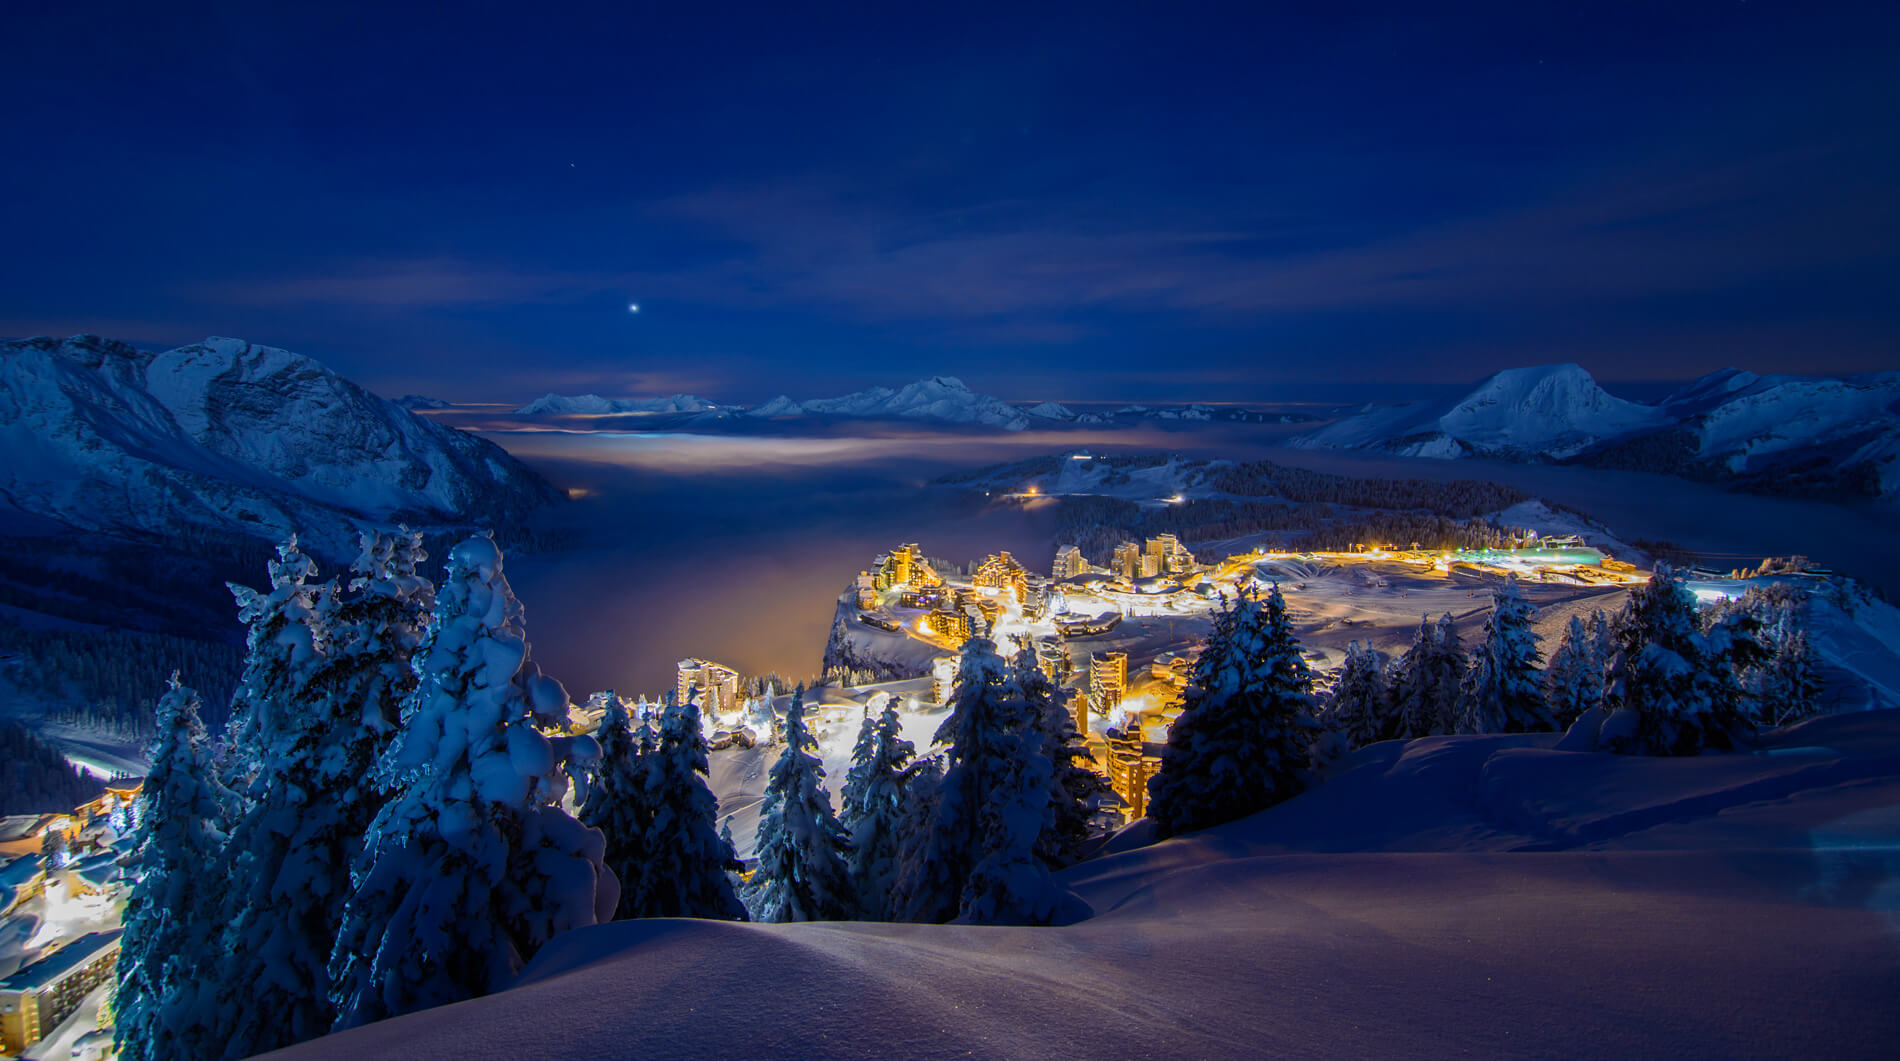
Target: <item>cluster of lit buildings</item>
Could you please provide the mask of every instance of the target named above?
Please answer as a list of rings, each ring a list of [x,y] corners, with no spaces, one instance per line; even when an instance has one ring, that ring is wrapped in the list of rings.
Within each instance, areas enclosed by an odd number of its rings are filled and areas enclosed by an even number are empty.
[[[1143,733],[1171,715],[1192,679],[1195,652],[1172,651],[1130,664],[1129,638],[1107,639],[1093,652],[1083,642],[1111,634],[1126,618],[1203,616],[1237,588],[1260,583],[1256,566],[1277,554],[1260,550],[1204,564],[1172,534],[1163,533],[1139,542],[1124,539],[1112,548],[1105,564],[1093,564],[1076,544],[1058,547],[1048,576],[1037,575],[1006,551],[985,557],[961,579],[928,562],[914,542],[882,555],[856,581],[857,620],[887,632],[905,634],[954,650],[974,635],[996,639],[1003,651],[1033,651],[1036,664],[1056,686],[1068,690],[1077,727],[1131,819],[1145,813],[1146,785],[1158,765],[1158,748]],[[1350,554],[1325,554],[1340,559],[1423,563],[1446,570],[1462,566],[1591,580],[1628,581],[1638,573],[1570,537],[1516,544],[1511,550],[1407,551],[1395,547],[1355,546]],[[931,664],[931,698],[940,705],[950,700],[956,676],[957,655],[940,655]],[[1316,562],[1320,553],[1290,552],[1279,555]]]
[[[889,632],[909,632],[957,649],[971,636],[996,636],[1005,619],[1026,632],[1019,643],[1053,684],[1069,690],[1076,725],[1131,820],[1145,812],[1146,785],[1159,760],[1142,741],[1141,718],[1146,711],[1165,710],[1185,685],[1189,662],[1186,656],[1166,655],[1132,678],[1144,689],[1160,684],[1165,695],[1131,697],[1130,659],[1126,651],[1085,652],[1079,642],[1115,631],[1127,610],[1172,606],[1172,594],[1193,591],[1204,578],[1202,567],[1173,534],[1162,534],[1141,543],[1125,542],[1116,548],[1107,567],[1092,565],[1075,545],[1060,547],[1049,576],[1034,574],[1006,550],[985,557],[971,568],[966,582],[948,580],[925,559],[918,545],[909,543],[880,556],[858,576],[855,591],[859,622]],[[952,698],[959,657],[952,654],[937,657],[931,665],[931,699],[941,704]],[[1067,613],[1067,594],[1107,601],[1112,607],[1098,614]]]
[[[50,895],[117,897],[127,878],[123,862],[131,848],[135,801],[142,787],[142,777],[110,780],[101,796],[66,813],[0,817],[0,855],[11,856],[0,868],[0,913],[16,915],[24,904]],[[114,979],[120,948],[120,929],[103,928],[48,947],[40,957],[0,980],[0,1050],[7,1056],[20,1056],[70,1017],[94,990]],[[98,1027],[107,1027],[111,1022],[110,999],[102,1005]]]
[[[70,1017],[92,990],[114,978],[119,955],[122,930],[114,929],[81,935],[49,955],[0,980],[0,1047],[16,1057]],[[109,1008],[101,1013],[101,1028],[111,1020]]]
[[[698,658],[688,658],[678,662],[676,694],[679,703],[685,704],[691,696],[706,717],[714,717],[732,712],[739,706],[739,676],[737,671],[724,665]]]
[[[1173,533],[1164,533],[1139,544],[1126,540],[1114,547],[1109,567],[1110,571],[1129,581],[1154,578],[1164,575],[1179,576],[1197,571],[1199,566],[1193,554],[1182,545]]]

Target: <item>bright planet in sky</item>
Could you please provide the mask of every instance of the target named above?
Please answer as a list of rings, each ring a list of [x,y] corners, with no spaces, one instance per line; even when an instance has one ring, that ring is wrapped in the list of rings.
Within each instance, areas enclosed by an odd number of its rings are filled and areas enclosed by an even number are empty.
[[[638,303],[628,303],[628,312],[636,314],[640,312],[640,307]]]

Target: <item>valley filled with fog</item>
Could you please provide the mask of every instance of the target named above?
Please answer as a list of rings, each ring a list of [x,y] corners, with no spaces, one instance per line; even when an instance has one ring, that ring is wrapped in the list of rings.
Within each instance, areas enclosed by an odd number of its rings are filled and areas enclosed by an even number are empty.
[[[902,424],[853,424],[829,434],[757,434],[517,429],[490,422],[482,432],[570,494],[546,516],[553,548],[509,555],[508,573],[526,608],[536,658],[577,695],[596,689],[655,694],[672,687],[676,660],[692,655],[718,660],[749,674],[778,673],[797,680],[816,676],[836,597],[873,556],[903,542],[918,541],[929,555],[962,565],[1004,548],[1035,570],[1047,570],[1055,550],[1055,522],[1046,508],[999,502],[932,484],[937,477],[1003,462],[1084,449],[1100,454],[1164,452],[1193,458],[1255,460],[1359,477],[1495,481],[1589,514],[1625,539],[1668,540],[1697,553],[1715,567],[1750,566],[1765,556],[1800,554],[1890,592],[1900,587],[1900,564],[1890,552],[1892,518],[1877,508],[1733,492],[1672,477],[1578,467],[1471,460],[1450,461],[1293,449],[1283,443],[1305,425],[1197,424],[998,433]]]

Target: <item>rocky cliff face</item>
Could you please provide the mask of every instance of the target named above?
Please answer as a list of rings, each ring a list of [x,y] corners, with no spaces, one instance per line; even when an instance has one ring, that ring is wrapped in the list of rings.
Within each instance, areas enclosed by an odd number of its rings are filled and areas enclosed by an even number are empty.
[[[0,468],[0,503],[85,530],[138,537],[204,531],[272,539],[296,531],[314,546],[338,554],[352,551],[359,525],[404,522],[420,527],[506,525],[556,497],[548,483],[487,440],[425,420],[353,383],[306,356],[220,337],[157,354],[91,335],[62,340],[42,338],[0,343],[0,447],[9,457]]]

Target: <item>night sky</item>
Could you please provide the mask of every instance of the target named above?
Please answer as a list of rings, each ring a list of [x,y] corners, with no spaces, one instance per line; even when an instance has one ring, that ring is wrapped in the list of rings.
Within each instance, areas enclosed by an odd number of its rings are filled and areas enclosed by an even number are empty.
[[[1508,366],[1575,359],[1606,381],[1682,380],[1729,363],[1762,371],[1853,372],[1900,366],[1900,5],[1768,2],[1288,4],[874,5],[815,14],[782,4],[445,5],[435,13],[248,2],[225,4],[15,4],[0,34],[0,123],[10,157],[0,173],[8,252],[0,262],[0,335],[99,333],[157,346],[228,334],[303,351],[380,390],[507,401],[551,390],[631,395],[684,390],[731,400],[808,397],[945,372],[1010,399],[1261,399],[1326,396],[1369,385],[1461,384]]]

